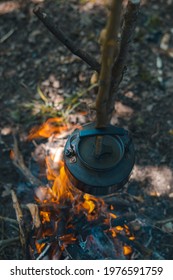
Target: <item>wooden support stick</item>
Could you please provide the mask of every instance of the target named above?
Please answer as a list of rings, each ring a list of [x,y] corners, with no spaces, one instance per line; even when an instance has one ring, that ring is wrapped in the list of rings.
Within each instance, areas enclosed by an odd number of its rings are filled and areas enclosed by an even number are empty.
[[[110,122],[114,108],[114,105],[117,91],[120,84],[123,78],[123,77],[126,67],[125,65],[129,48],[132,38],[134,34],[134,30],[135,28],[138,15],[139,12],[140,0],[128,0],[127,10],[124,17],[124,22],[121,39],[120,49],[119,54],[113,66],[112,71],[112,79],[111,86],[109,94],[109,98],[107,103],[108,121]]]
[[[112,73],[113,62],[115,58],[117,49],[117,41],[120,22],[120,17],[122,5],[122,1],[120,0],[112,0],[110,8],[110,13],[107,24],[103,40],[103,44],[101,62],[101,68],[99,80],[99,88],[96,100],[96,126],[97,128],[101,128],[106,127],[108,123],[107,106],[107,105],[111,83]]]
[[[98,72],[100,71],[100,65],[91,55],[84,51],[79,48],[67,37],[59,27],[55,26],[51,19],[48,17],[47,13],[40,8],[41,7],[36,7],[34,10],[35,15],[39,18],[52,34],[63,44],[75,55],[79,57],[91,67],[91,69],[92,69]]]

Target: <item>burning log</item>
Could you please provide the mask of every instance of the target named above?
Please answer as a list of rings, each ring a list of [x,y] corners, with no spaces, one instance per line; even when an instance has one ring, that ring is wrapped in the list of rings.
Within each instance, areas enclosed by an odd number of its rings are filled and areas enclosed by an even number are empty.
[[[124,243],[128,245],[140,253],[142,257],[142,259],[151,259],[160,260],[164,260],[164,259],[158,252],[154,252],[151,250],[147,248],[140,243],[135,240],[131,240],[125,236],[119,233],[117,233],[117,238],[121,240]]]
[[[97,226],[99,223],[102,230],[108,230],[109,228],[113,228],[118,226],[122,226],[129,223],[129,222],[134,220],[136,219],[136,215],[134,214],[129,214],[129,213],[127,214],[119,217],[113,218],[115,219],[110,219],[110,221],[107,225],[107,223],[105,223],[105,217],[100,217],[100,219],[98,220],[91,221],[91,222],[84,225],[82,229],[84,231],[82,232],[87,232],[88,235],[88,231],[90,231],[92,227]]]

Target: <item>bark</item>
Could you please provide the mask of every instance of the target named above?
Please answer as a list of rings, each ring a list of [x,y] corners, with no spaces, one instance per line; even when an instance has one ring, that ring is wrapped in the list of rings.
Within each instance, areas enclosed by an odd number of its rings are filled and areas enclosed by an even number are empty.
[[[120,16],[122,4],[122,0],[112,0],[110,8],[110,13],[107,24],[105,32],[105,37],[103,41],[102,55],[101,62],[101,68],[99,80],[99,88],[96,100],[96,127],[98,128],[102,128],[107,126],[108,122],[107,108],[107,104],[109,96],[110,86],[111,88],[111,82],[113,62],[115,58],[116,52],[118,48],[117,44],[117,40],[120,22]]]
[[[112,71],[112,82],[109,94],[109,98],[107,104],[108,121],[110,122],[114,108],[115,101],[117,92],[120,84],[123,78],[124,73],[126,68],[126,61],[129,49],[130,44],[133,36],[137,18],[138,17],[140,1],[129,1],[127,7],[127,11],[124,17],[124,24],[122,32],[122,36],[121,40],[120,49],[118,57],[113,66]]]

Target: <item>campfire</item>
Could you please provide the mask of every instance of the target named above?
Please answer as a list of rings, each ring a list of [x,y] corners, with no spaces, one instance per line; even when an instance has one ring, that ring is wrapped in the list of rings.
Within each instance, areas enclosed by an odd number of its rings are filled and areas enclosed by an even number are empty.
[[[28,232],[24,227],[25,222],[16,195],[12,192],[13,204],[15,208],[20,230],[20,238],[23,249],[29,252],[29,258],[34,259],[62,260],[67,259],[92,259],[137,259],[140,254],[146,258],[160,258],[157,253],[153,252],[136,240],[132,224],[137,220],[142,223],[134,212],[130,203],[120,198],[120,193],[127,182],[134,165],[135,157],[133,142],[129,132],[123,128],[111,125],[111,119],[114,106],[116,93],[126,68],[125,62],[129,46],[135,26],[136,19],[139,11],[140,1],[129,1],[126,6],[120,1],[111,1],[110,13],[106,27],[99,37],[102,42],[101,51],[101,65],[91,55],[76,47],[73,42],[66,37],[60,28],[55,28],[54,24],[45,11],[37,7],[34,12],[37,16],[54,35],[59,40],[76,55],[88,64],[92,70],[96,71],[99,77],[96,84],[98,90],[95,107],[96,113],[95,121],[83,126],[70,124],[61,117],[48,119],[41,127],[32,129],[28,139],[33,141],[36,148],[32,155],[40,168],[40,172],[36,178],[25,165],[22,157],[18,149],[16,139],[14,150],[10,153],[14,163],[35,188],[35,203],[26,204],[32,219]],[[37,144],[36,138],[47,138],[47,142],[43,144]],[[124,24],[121,29],[121,20]],[[132,254],[137,252],[137,257]]]
[[[39,173],[36,178],[26,166],[22,155],[19,151],[16,138],[14,136],[14,148],[11,152],[11,157],[15,166],[18,168],[34,188],[34,200],[30,197],[31,202],[20,206],[16,194],[12,190],[12,198],[19,226],[20,240],[25,258],[30,259],[61,260],[68,259],[80,260],[93,259],[163,259],[158,253],[147,248],[150,241],[150,232],[151,228],[145,218],[135,211],[135,200],[130,198],[125,188],[119,190],[115,193],[99,196],[84,192],[73,183],[65,165],[66,149],[69,140],[75,131],[81,132],[83,128],[79,126],[68,124],[61,118],[54,118],[49,120],[40,127],[32,129],[28,139],[33,142],[35,149],[32,154],[32,157],[39,167]],[[37,138],[46,138],[46,141],[37,141]]]
[[[33,129],[29,136],[29,140],[39,137],[48,137],[48,142],[44,144],[45,156],[43,160],[45,164],[45,168],[48,182],[46,186],[39,186],[35,191],[35,198],[37,202],[39,211],[37,217],[33,216],[33,233],[29,243],[30,252],[31,258],[36,259],[103,259],[123,259],[128,258],[132,252],[132,248],[121,241],[121,237],[127,240],[134,240],[134,236],[130,231],[127,223],[131,220],[135,220],[135,215],[128,214],[120,217],[118,211],[116,214],[114,205],[106,202],[106,197],[102,198],[83,192],[76,188],[71,182],[66,172],[63,157],[64,148],[63,147],[65,141],[63,135],[66,137],[71,128],[67,125],[63,125],[62,120],[58,118],[49,120],[37,130]]]
[[[42,126],[32,129],[28,138],[34,145],[29,161],[30,165],[27,167],[18,148],[17,137],[14,136],[14,146],[11,156],[13,162],[29,182],[29,186],[25,181],[19,182],[15,189],[11,191],[13,204],[15,210],[19,228],[17,232],[18,236],[9,242],[20,241],[24,259],[43,260],[76,260],[137,259],[163,259],[170,244],[171,235],[167,234],[162,245],[162,250],[163,257],[157,252],[159,243],[162,239],[162,228],[158,224],[167,224],[167,232],[172,230],[171,224],[172,218],[164,221],[154,221],[149,219],[150,211],[156,212],[154,208],[149,206],[157,201],[156,210],[160,208],[165,212],[162,216],[167,215],[169,208],[165,206],[165,201],[151,199],[150,203],[145,204],[146,192],[141,190],[137,180],[132,179],[130,186],[126,185],[134,165],[135,155],[132,138],[127,129],[128,123],[123,120],[124,128],[119,126],[121,122],[118,118],[112,118],[119,86],[126,70],[126,60],[132,36],[135,32],[135,26],[140,6],[139,0],[110,1],[110,6],[105,6],[108,11],[108,21],[105,29],[101,32],[100,37],[101,46],[100,51],[101,55],[98,62],[94,56],[83,50],[67,37],[59,26],[56,26],[46,11],[36,7],[34,13],[55,37],[73,53],[84,61],[94,72],[91,79],[91,86],[86,90],[87,82],[83,83],[79,78],[79,88],[85,88],[86,93],[92,91],[90,98],[92,102],[91,107],[86,101],[81,107],[82,94],[75,94],[74,105],[69,104],[74,96],[73,87],[66,92],[60,102],[62,110],[57,112],[58,118],[48,119]],[[75,117],[71,125],[69,115],[75,113],[76,107],[80,111],[85,110],[87,115],[78,125]],[[49,105],[49,92],[45,90],[41,82],[40,87],[42,99]],[[142,158],[141,172],[138,177],[142,174],[146,158]],[[9,221],[16,224],[16,220],[7,218],[7,222]],[[10,241],[4,239],[2,244]],[[97,102],[93,101],[95,95]],[[51,102],[52,106],[57,102]],[[154,220],[157,215],[153,214]],[[60,108],[56,105],[56,109]]]

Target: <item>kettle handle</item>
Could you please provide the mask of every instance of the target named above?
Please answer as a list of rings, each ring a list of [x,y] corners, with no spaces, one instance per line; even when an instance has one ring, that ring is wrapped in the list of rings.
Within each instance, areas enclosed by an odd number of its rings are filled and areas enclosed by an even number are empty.
[[[80,130],[79,135],[80,138],[82,138],[90,136],[94,136],[111,135],[118,135],[123,136],[128,134],[128,131],[123,128],[110,126],[111,127],[90,129],[84,130]]]

